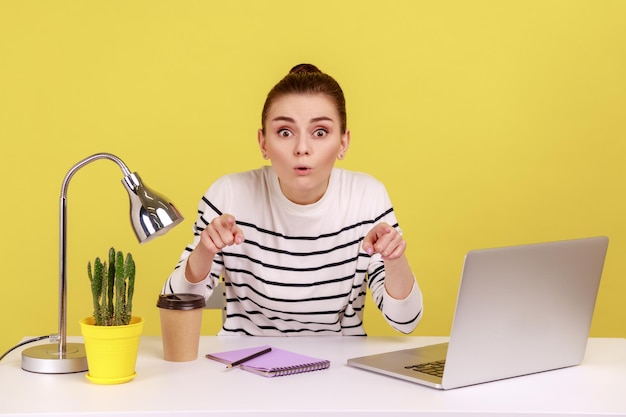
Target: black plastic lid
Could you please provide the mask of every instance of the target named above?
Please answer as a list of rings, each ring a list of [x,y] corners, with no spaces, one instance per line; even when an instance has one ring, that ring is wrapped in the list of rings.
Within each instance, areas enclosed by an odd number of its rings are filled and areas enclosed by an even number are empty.
[[[205,299],[202,295],[187,293],[181,293],[177,294],[160,294],[157,303],[157,307],[172,310],[190,310],[200,308],[204,308],[206,305]]]

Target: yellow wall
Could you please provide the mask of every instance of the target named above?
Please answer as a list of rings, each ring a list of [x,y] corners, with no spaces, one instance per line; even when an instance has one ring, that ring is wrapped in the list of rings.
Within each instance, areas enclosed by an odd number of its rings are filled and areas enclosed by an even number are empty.
[[[319,1],[139,1],[1,0],[0,5],[0,137],[2,301],[0,305],[0,352],[10,348],[25,335],[48,334],[57,330],[58,254],[58,200],[62,179],[69,168],[84,157],[101,151],[117,154],[151,186],[172,198],[187,218],[183,225],[164,237],[139,247],[130,229],[121,171],[110,161],[98,161],[79,171],[70,184],[68,203],[69,217],[69,334],[79,334],[77,321],[91,312],[85,264],[111,247],[134,253],[138,266],[136,313],[147,318],[146,334],[159,334],[156,294],[190,237],[198,199],[213,180],[226,173],[255,168],[263,163],[255,144],[264,94],[293,64],[310,61],[337,78],[347,95],[352,147],[342,167],[369,172],[387,184],[408,243],[408,255],[425,294],[426,314],[415,335],[445,335],[449,332],[463,256],[470,249],[608,234],[611,241],[591,335],[626,337],[625,281],[626,265],[626,151],[626,1],[527,0]],[[371,307],[366,320],[370,334],[393,334]],[[203,331],[213,333],[219,317],[206,313]]]

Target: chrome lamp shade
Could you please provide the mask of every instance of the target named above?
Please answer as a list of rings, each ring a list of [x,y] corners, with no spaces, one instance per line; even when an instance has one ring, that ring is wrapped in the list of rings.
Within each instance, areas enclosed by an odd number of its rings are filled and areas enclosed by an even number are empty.
[[[141,244],[165,233],[178,224],[183,221],[183,217],[173,204],[165,197],[147,187],[141,180],[137,173],[131,173],[123,161],[114,155],[106,153],[97,153],[79,162],[70,169],[63,180],[60,199],[59,269],[59,333],[50,336],[52,343],[32,347],[22,352],[22,369],[35,373],[58,374],[82,372],[88,369],[84,345],[77,343],[67,343],[66,327],[67,307],[66,266],[67,231],[67,192],[70,180],[77,171],[84,166],[98,159],[108,159],[114,161],[122,170],[125,177],[121,180],[129,195],[131,223],[137,238]]]
[[[137,238],[140,243],[147,242],[158,236],[164,234],[184,219],[174,205],[165,197],[143,184],[137,172],[126,175],[122,181],[129,195],[130,203],[130,216],[132,225]]]

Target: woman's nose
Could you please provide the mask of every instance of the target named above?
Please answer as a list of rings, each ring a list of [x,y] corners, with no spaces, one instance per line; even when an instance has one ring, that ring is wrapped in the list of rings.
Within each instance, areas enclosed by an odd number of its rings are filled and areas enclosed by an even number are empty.
[[[296,144],[295,151],[295,155],[306,155],[310,154],[310,149],[308,141],[306,137],[302,135],[297,139]]]

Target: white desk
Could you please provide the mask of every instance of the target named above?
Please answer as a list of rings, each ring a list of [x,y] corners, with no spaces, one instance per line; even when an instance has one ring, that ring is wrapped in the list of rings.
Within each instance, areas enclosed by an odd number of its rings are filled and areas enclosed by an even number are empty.
[[[21,349],[14,351],[0,363],[0,415],[61,416],[75,415],[160,416],[331,416],[434,416],[441,417],[466,414],[497,416],[518,416],[626,415],[626,339],[590,339],[585,360],[580,366],[448,391],[440,391],[346,366],[347,358],[445,341],[445,338],[417,337],[343,337],[299,338],[202,337],[199,358],[194,362],[172,363],[161,360],[161,341],[159,337],[143,337],[141,343],[136,379],[126,384],[109,386],[95,385],[87,381],[84,374],[48,375],[25,372],[20,367]],[[237,369],[226,370],[224,365],[204,358],[205,353],[267,344],[331,360],[331,369],[270,379]],[[81,341],[73,336],[69,341]]]

